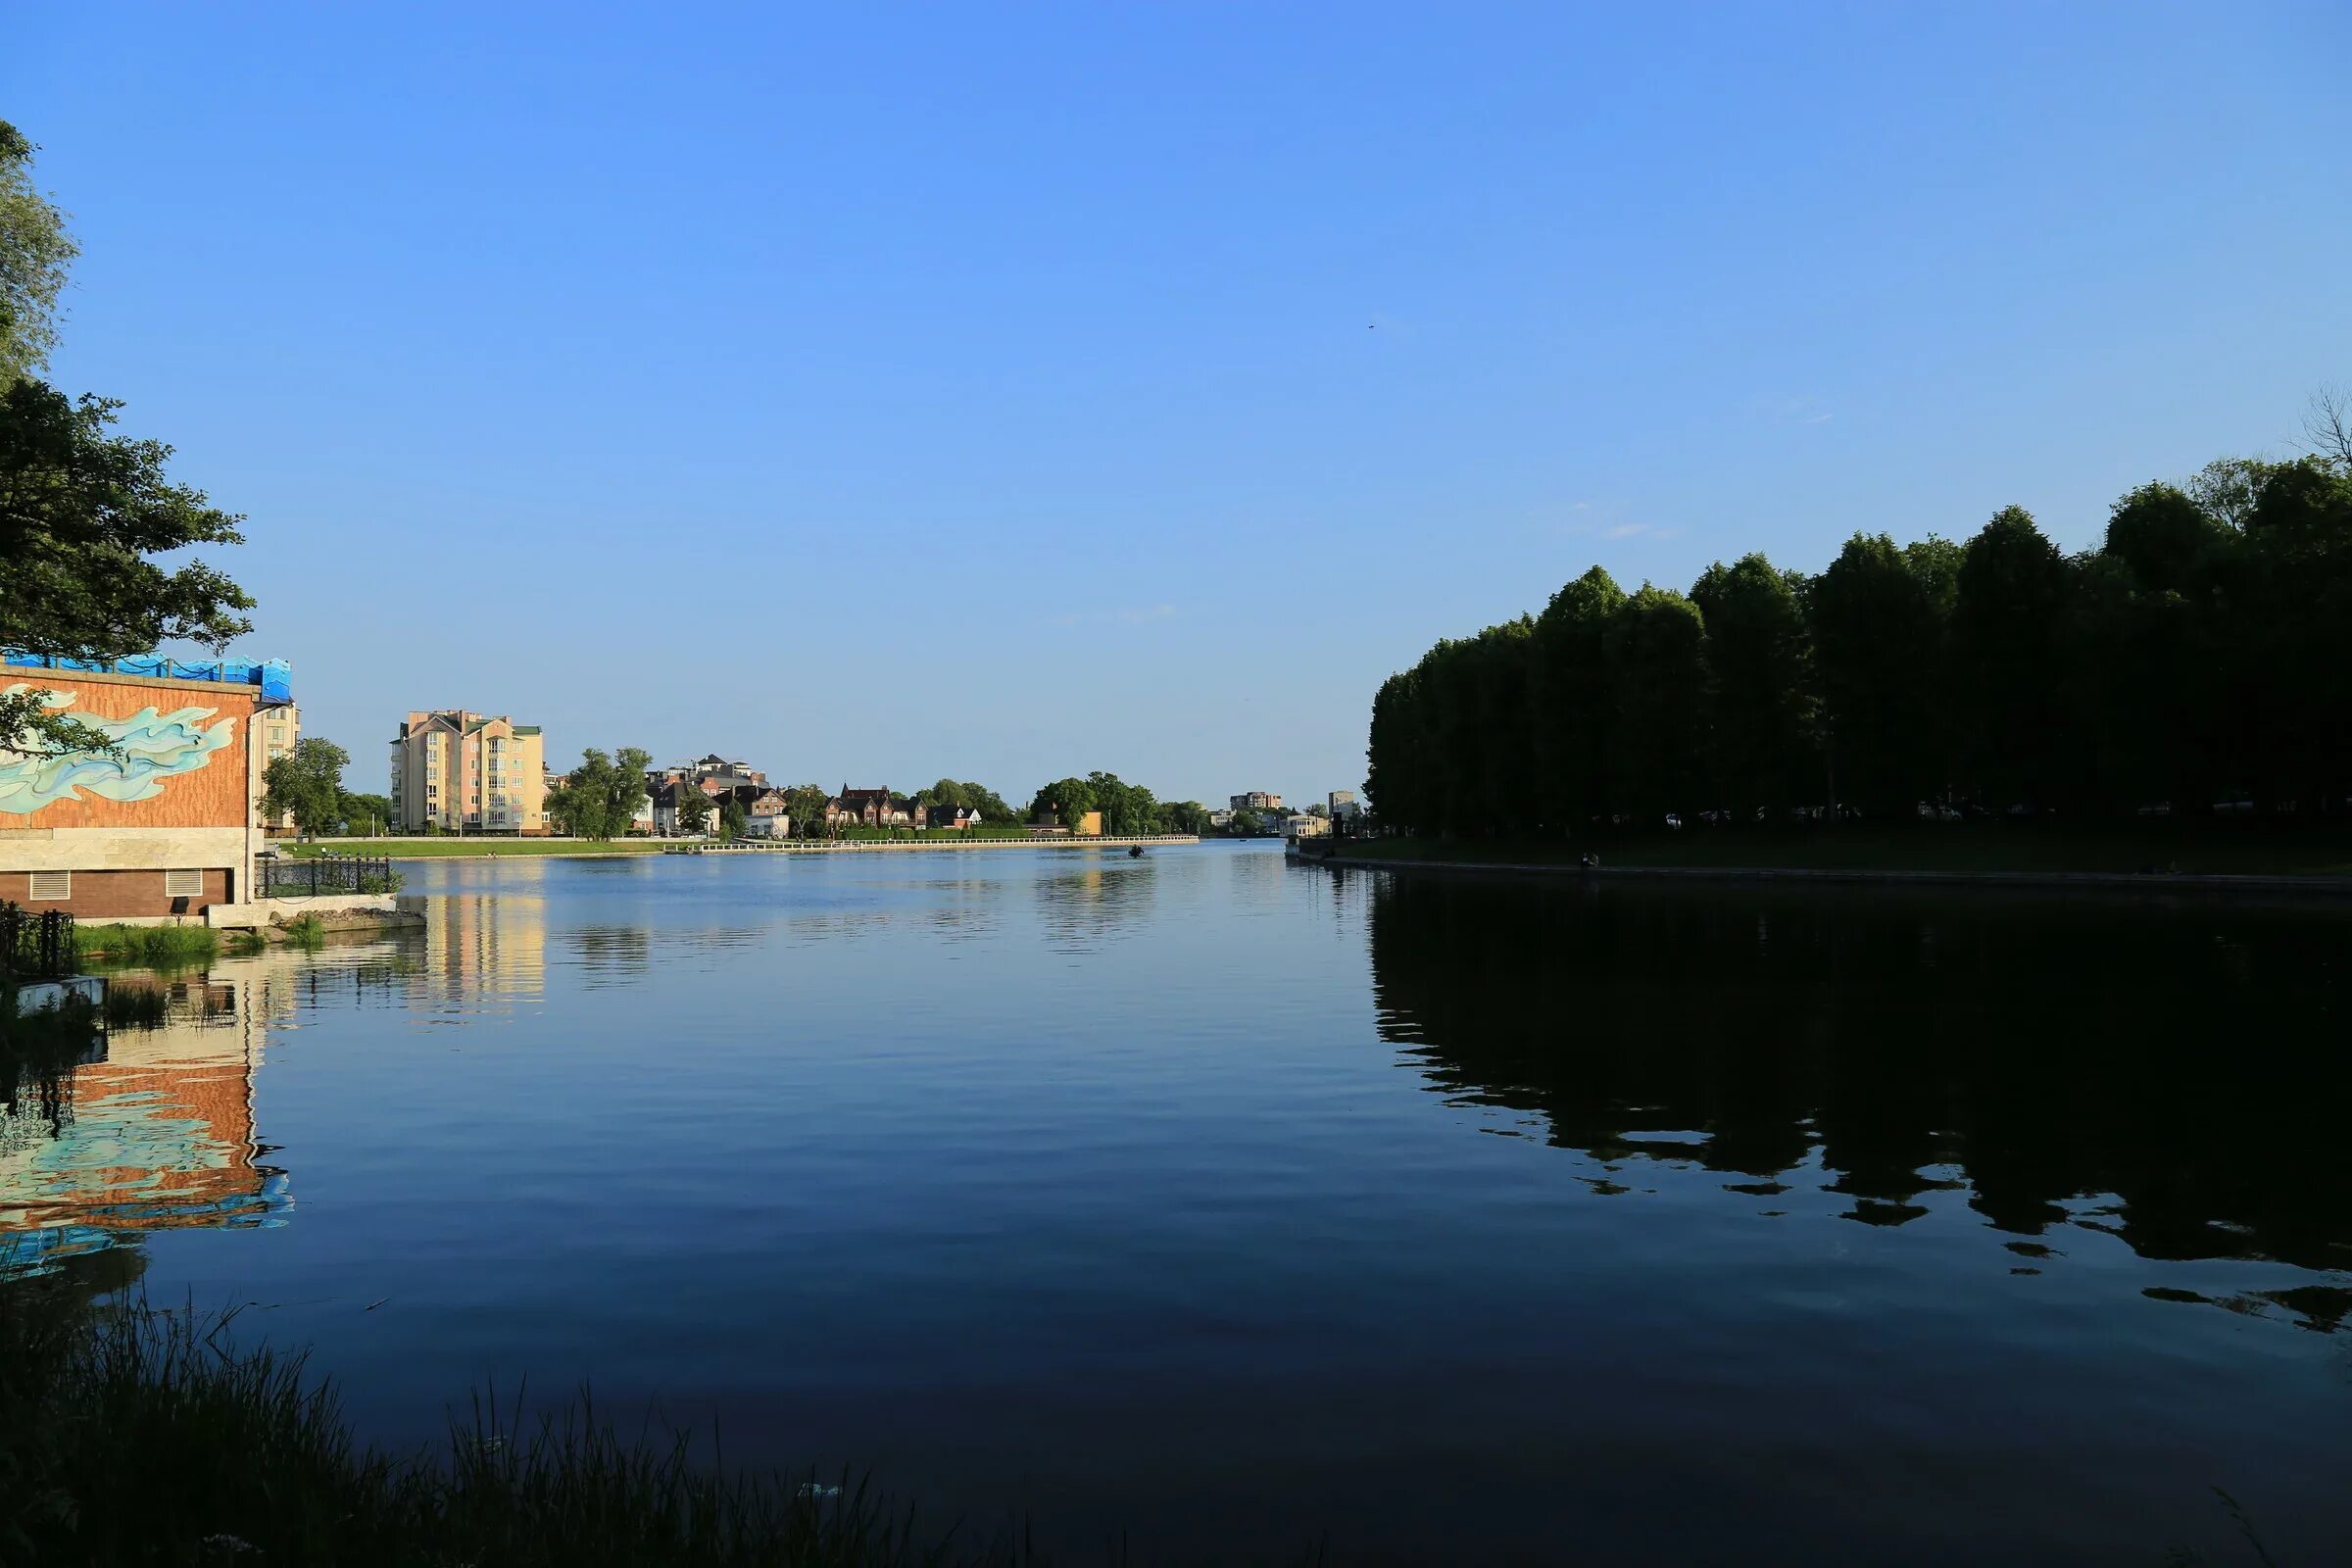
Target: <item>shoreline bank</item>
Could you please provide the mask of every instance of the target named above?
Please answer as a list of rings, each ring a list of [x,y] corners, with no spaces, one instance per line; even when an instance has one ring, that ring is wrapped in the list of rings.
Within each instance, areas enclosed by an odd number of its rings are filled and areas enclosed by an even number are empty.
[[[1608,865],[1587,868],[1572,862],[1518,861],[1311,855],[1287,846],[1287,860],[1333,869],[1456,873],[1575,879],[1592,883],[1621,880],[1901,888],[1970,888],[2019,891],[2129,893],[2139,895],[2249,896],[2352,899],[2352,877],[2326,875],[1927,870],[1749,866],[1667,866]]]

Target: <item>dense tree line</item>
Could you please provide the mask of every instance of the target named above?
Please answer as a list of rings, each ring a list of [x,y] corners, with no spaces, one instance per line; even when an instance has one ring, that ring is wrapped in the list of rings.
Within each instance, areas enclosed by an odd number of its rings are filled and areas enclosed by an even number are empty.
[[[1208,831],[1208,812],[1197,802],[1159,802],[1149,788],[1126,783],[1113,774],[1097,771],[1084,778],[1070,777],[1042,786],[1033,798],[1029,813],[1032,820],[1042,820],[1050,813],[1065,826],[1075,828],[1088,811],[1102,812],[1102,830],[1105,835],[1124,836],[1169,833],[1200,834]]]
[[[1628,594],[1598,565],[1560,589],[1542,612],[1441,644],[1381,687],[1372,707],[1367,793],[1386,826],[1425,834],[1576,833],[1595,824],[1720,812],[1739,822],[1835,805],[1873,817],[1913,818],[1922,807],[2104,815],[2162,802],[2186,814],[2243,799],[2264,810],[2343,816],[2352,793],[2352,447],[2341,398],[2315,401],[2312,455],[2291,461],[2223,460],[2183,485],[2146,484],[2115,503],[2100,548],[2069,557],[2020,508],[2003,509],[1967,542],[1856,534],[1817,576],[1780,568],[1759,553],[1709,567],[1687,593],[1646,584]]]

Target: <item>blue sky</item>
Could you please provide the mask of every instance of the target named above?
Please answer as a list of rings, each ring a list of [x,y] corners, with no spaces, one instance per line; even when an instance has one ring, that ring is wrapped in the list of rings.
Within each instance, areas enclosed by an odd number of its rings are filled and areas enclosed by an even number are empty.
[[[232,568],[263,602],[246,653],[293,660],[308,725],[354,752],[353,783],[379,788],[381,743],[410,707],[467,705],[545,724],[556,756],[590,745],[744,755],[785,778],[911,788],[947,772],[1024,798],[1042,780],[1105,767],[1174,798],[1356,785],[1370,693],[1434,640],[1532,610],[1589,564],[1676,586],[1750,548],[1815,569],[1857,528],[1963,536],[2015,501],[2070,549],[2092,543],[2117,493],[2227,453],[2284,449],[2315,385],[2351,380],[2352,11],[2339,5],[1689,7],[996,5],[962,7],[24,7],[11,12],[0,93],[84,243],[55,380],[128,400],[124,427],[175,443],[178,474],[251,519]]]

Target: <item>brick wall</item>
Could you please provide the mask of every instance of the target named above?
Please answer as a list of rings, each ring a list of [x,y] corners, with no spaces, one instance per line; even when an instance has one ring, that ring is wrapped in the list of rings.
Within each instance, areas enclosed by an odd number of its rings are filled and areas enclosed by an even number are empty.
[[[176,899],[166,896],[164,870],[75,870],[71,873],[71,896],[66,900],[34,903],[30,897],[31,874],[24,871],[0,871],[0,901],[12,902],[33,911],[61,907],[82,920],[101,921],[130,917],[162,916],[177,912],[196,914],[211,905],[230,903],[230,872],[222,867],[203,872],[204,894],[186,898],[185,910],[175,910]]]

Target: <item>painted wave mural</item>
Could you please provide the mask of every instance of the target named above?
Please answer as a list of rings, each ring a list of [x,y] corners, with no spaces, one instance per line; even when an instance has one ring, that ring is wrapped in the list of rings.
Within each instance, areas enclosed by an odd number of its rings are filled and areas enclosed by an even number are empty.
[[[163,712],[151,706],[123,719],[88,715],[87,721],[106,734],[120,754],[55,758],[0,753],[0,813],[27,814],[55,802],[81,799],[82,793],[115,803],[140,802],[163,794],[164,779],[205,768],[214,754],[231,745],[234,718],[216,718],[218,709],[191,707]],[[51,692],[44,705],[55,710],[71,708],[75,698],[73,692]],[[31,689],[22,682],[7,686],[1,694],[14,696]]]

